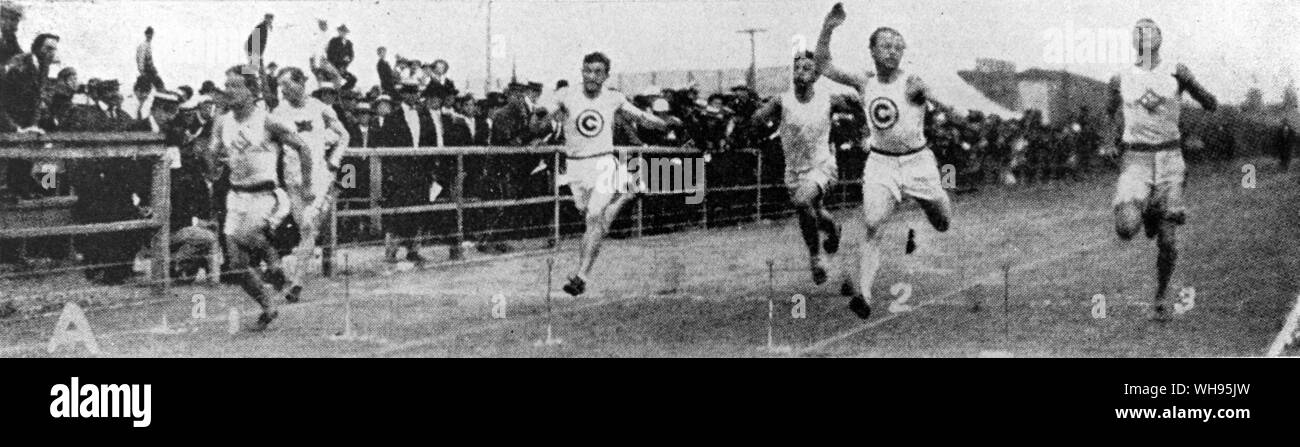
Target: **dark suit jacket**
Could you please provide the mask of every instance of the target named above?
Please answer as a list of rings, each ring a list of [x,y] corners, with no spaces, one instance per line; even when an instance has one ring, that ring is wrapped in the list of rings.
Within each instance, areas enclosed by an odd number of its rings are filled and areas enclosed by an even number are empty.
[[[498,146],[521,146],[528,143],[532,137],[528,124],[530,118],[526,109],[522,105],[508,104],[493,115],[493,129],[491,143]]]
[[[23,53],[8,60],[4,67],[4,73],[0,77],[0,124],[0,128],[7,129],[14,127],[28,127],[36,124],[40,118],[39,113],[42,92],[48,76],[48,67],[39,67],[31,53]]]
[[[395,89],[398,78],[390,64],[384,60],[380,60],[376,66],[382,93],[391,95],[395,93]]]
[[[341,70],[346,70],[348,66],[354,58],[353,45],[351,40],[344,41],[341,37],[334,37],[328,43],[326,55],[328,61],[337,68]]]
[[[423,96],[455,96],[459,93],[453,81],[449,78],[445,78],[442,83],[434,82],[430,82],[426,88]]]
[[[16,34],[5,34],[0,36],[0,61],[7,61],[15,56],[23,53],[23,51],[17,40]]]

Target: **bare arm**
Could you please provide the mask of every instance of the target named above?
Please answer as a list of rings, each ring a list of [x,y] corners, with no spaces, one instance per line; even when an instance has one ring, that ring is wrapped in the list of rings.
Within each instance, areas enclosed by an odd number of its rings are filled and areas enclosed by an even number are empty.
[[[296,130],[287,125],[283,121],[276,119],[268,119],[267,124],[267,129],[276,140],[288,147],[298,152],[302,175],[304,194],[308,195],[307,200],[314,200],[312,195],[314,175],[311,154],[306,142],[299,137]]]
[[[343,155],[350,143],[350,135],[332,107],[325,107],[322,117],[328,129],[332,131],[337,135],[337,139],[330,143],[335,147],[328,159],[328,166],[332,169],[340,168]]]
[[[1213,111],[1217,109],[1217,99],[1201,85],[1187,67],[1178,63],[1174,77],[1178,80],[1180,92],[1186,92],[1204,108],[1209,111]]]
[[[652,129],[659,130],[666,130],[668,126],[667,122],[652,114],[641,110],[632,105],[628,102],[624,102],[619,110],[627,114],[635,120],[639,124]]]
[[[837,3],[827,16],[820,34],[814,56],[820,72],[828,78],[838,83],[860,90],[866,81],[864,76],[854,74],[841,70],[833,64],[830,49],[830,42],[834,30],[844,22],[846,15],[841,4]]]

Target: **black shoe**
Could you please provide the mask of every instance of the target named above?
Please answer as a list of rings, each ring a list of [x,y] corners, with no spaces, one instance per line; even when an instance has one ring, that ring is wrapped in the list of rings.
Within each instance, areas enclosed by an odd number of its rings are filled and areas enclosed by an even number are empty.
[[[827,234],[824,242],[823,243],[823,248],[826,253],[833,255],[837,253],[840,247],[840,243],[842,228],[839,224],[833,224],[834,228],[833,232]]]
[[[289,282],[287,277],[282,269],[273,269],[268,271],[265,277],[266,282],[274,288],[278,292],[283,291]]]
[[[257,331],[261,331],[266,329],[272,321],[274,321],[278,316],[278,310],[272,310],[268,311],[264,311],[259,317],[254,325],[253,330]]]
[[[851,283],[846,279],[841,285],[840,292],[841,295],[847,297],[851,297],[857,294],[855,289]]]
[[[286,302],[291,303],[296,303],[300,302],[301,298],[302,286],[298,285],[295,285],[290,288],[288,293],[286,293],[285,298]]]
[[[912,229],[908,229],[908,236],[906,244],[905,254],[911,254],[917,249],[917,245],[915,241],[915,231]]]
[[[820,262],[815,262],[810,268],[812,279],[815,285],[822,285],[827,281],[828,277],[826,269],[822,266]]]
[[[849,301],[849,309],[861,319],[865,320],[869,318],[871,314],[871,310],[870,306],[862,295],[856,295]]]
[[[1154,313],[1152,317],[1152,321],[1162,323],[1171,321],[1172,316],[1164,304],[1157,304],[1154,308]]]
[[[585,289],[585,281],[576,276],[572,276],[567,284],[563,287],[563,291],[575,297],[584,293]]]
[[[1159,213],[1151,212],[1143,213],[1143,223],[1146,236],[1150,239],[1155,237],[1159,230],[1160,217]]]

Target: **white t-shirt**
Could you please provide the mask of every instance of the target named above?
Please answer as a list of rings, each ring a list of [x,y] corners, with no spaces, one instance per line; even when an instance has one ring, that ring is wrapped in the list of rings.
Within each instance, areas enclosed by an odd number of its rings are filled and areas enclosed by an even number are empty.
[[[566,87],[555,91],[550,98],[542,100],[540,105],[544,107],[551,113],[563,110],[568,113],[563,127],[566,138],[566,155],[571,158],[590,158],[595,156],[614,153],[613,133],[616,113],[620,110],[634,110],[633,106],[622,93],[610,88],[604,88],[596,98],[590,98],[580,89]]]

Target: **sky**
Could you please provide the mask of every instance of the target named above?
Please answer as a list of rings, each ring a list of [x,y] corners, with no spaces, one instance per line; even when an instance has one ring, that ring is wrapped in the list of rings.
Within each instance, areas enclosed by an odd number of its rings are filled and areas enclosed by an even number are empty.
[[[450,62],[452,79],[481,96],[488,58],[492,60],[494,77],[508,79],[514,63],[521,78],[553,85],[558,78],[579,79],[582,54],[600,49],[613,59],[613,72],[747,67],[750,59],[750,38],[736,30],[763,27],[754,44],[759,66],[786,65],[797,42],[813,47],[821,23],[834,0],[492,0],[491,45],[487,36],[487,0],[249,1],[139,1],[117,0],[71,1],[17,1],[27,9],[18,35],[25,48],[38,32],[60,34],[62,63],[77,68],[83,82],[90,77],[118,78],[128,85],[135,75],[134,52],[147,25],[155,27],[155,61],[168,85],[198,85],[205,79],[218,79],[223,69],[241,61],[244,38],[267,11],[276,14],[276,26],[270,38],[267,58],[283,65],[306,66],[317,18],[329,20],[331,32],[340,23],[348,24],[357,54],[352,69],[365,87],[376,83],[376,46],[388,46],[390,59],[396,54],[428,61],[442,57]],[[1130,62],[1075,50],[1090,40],[1119,35],[1124,42],[1136,19],[1151,17],[1164,28],[1164,58],[1186,64],[1209,89],[1228,102],[1240,102],[1249,88],[1261,88],[1267,101],[1276,102],[1300,69],[1299,1],[1276,0],[845,0],[848,19],[836,34],[832,47],[837,64],[862,70],[870,66],[867,39],[874,28],[887,25],[903,33],[908,45],[904,63],[951,71],[973,68],[977,57],[1011,60],[1019,68],[1062,68],[1102,80]]]

